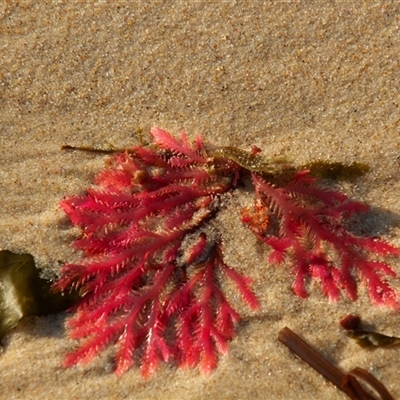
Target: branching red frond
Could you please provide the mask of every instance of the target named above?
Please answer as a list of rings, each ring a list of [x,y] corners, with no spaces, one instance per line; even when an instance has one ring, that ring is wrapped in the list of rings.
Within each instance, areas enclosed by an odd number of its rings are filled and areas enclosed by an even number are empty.
[[[255,311],[260,305],[251,288],[252,281],[224,263],[221,241],[216,235],[207,235],[207,225],[223,206],[222,195],[236,188],[241,170],[251,168],[256,197],[254,211],[247,208],[242,212],[242,220],[256,236],[272,248],[269,261],[276,264],[289,262],[295,278],[292,288],[296,296],[307,297],[306,280],[317,279],[325,295],[335,302],[343,289],[351,300],[357,299],[357,278],[365,285],[372,304],[398,308],[398,294],[386,281],[396,273],[383,259],[389,256],[400,256],[400,249],[377,238],[358,237],[347,230],[348,217],[358,212],[366,212],[369,208],[363,203],[351,201],[342,193],[319,186],[306,170],[297,172],[288,184],[275,186],[267,181],[245,162],[238,164],[237,159],[259,161],[257,171],[265,167],[268,174],[278,169],[269,168],[269,162],[257,155],[259,148],[248,154],[242,150],[227,148],[221,152],[215,151],[215,146],[205,147],[200,136],[191,144],[183,130],[180,141],[164,130],[152,128],[153,142],[149,147],[138,146],[126,152],[116,154],[108,161],[108,167],[97,175],[94,188],[89,188],[84,196],[71,196],[61,201],[60,205],[73,225],[81,229],[81,236],[73,242],[74,248],[83,252],[83,258],[79,263],[65,265],[61,270],[61,276],[54,288],[63,291],[79,288],[81,297],[72,310],[76,313],[66,324],[70,337],[81,341],[79,346],[65,358],[65,367],[88,362],[109,346],[116,345],[115,373],[120,377],[139,359],[141,375],[150,377],[162,362],[176,362],[180,368],[199,367],[203,374],[208,374],[216,367],[219,355],[226,354],[240,316],[227,299],[221,287],[221,280],[228,278],[234,284],[244,303]]]
[[[184,130],[181,134],[182,138],[182,144],[173,136],[169,133],[159,128],[152,128],[151,133],[153,136],[155,144],[159,145],[162,148],[171,151],[180,155],[185,155],[192,164],[195,163],[203,164],[207,162],[207,160],[195,150],[192,149],[189,145]],[[180,166],[176,158],[175,160],[175,167]],[[197,146],[201,145],[201,141],[197,140]],[[185,161],[182,165],[183,166],[188,164]]]
[[[230,306],[219,285],[219,276],[223,273],[235,282],[244,300],[252,308],[256,310],[259,306],[258,301],[250,288],[250,279],[245,277],[228,267],[222,260],[222,249],[219,243],[214,244],[208,243],[205,235],[201,234],[198,241],[190,249],[187,261],[193,262],[191,274],[187,278],[187,282],[182,286],[178,288],[167,307],[168,318],[176,319],[178,363],[182,367],[189,368],[199,364],[202,372],[207,375],[215,368],[217,361],[217,353],[226,354],[228,341],[232,339],[234,332],[234,323],[239,320],[239,314]],[[184,309],[184,314],[180,311]]]
[[[308,296],[305,286],[307,278],[314,278],[320,282],[323,293],[334,301],[338,300],[340,289],[344,289],[350,299],[355,300],[357,296],[356,275],[366,285],[371,302],[375,305],[383,305],[393,308],[398,308],[398,295],[385,280],[387,276],[396,276],[394,270],[386,263],[376,260],[376,256],[400,256],[400,249],[376,238],[357,237],[348,231],[343,223],[348,216],[354,213],[367,211],[368,207],[362,203],[351,201],[344,194],[316,186],[315,179],[310,179],[306,173],[299,172],[291,183],[283,187],[275,187],[253,173],[253,180],[258,198],[255,210],[262,210],[263,205],[268,218],[277,218],[279,222],[279,233],[267,232],[263,222],[257,223],[246,214],[241,218],[259,238],[273,248],[269,261],[280,265],[286,258],[290,258],[292,270],[296,277],[292,288],[295,294],[301,297]]]
[[[213,165],[209,164],[199,136],[194,145],[190,145],[184,131],[180,142],[162,129],[153,128],[154,144],[164,150],[136,147],[129,153],[115,154],[107,168],[94,179],[98,188],[90,188],[84,196],[75,196],[64,199],[60,204],[73,224],[81,228],[82,236],[72,244],[75,248],[84,252],[84,258],[79,264],[67,264],[61,269],[62,275],[54,287],[60,290],[80,288],[81,298],[72,310],[77,312],[66,324],[71,337],[82,340],[80,346],[66,357],[65,366],[88,362],[108,346],[116,343],[116,373],[119,377],[131,367],[135,358],[140,358],[142,376],[148,377],[155,372],[160,363],[174,360],[181,366],[195,367],[199,365],[202,372],[208,374],[215,368],[219,354],[225,354],[234,333],[234,323],[239,320],[239,315],[229,304],[219,285],[220,275],[226,275],[235,282],[245,302],[254,309],[259,305],[250,288],[251,281],[223,264],[221,246],[210,241],[201,230],[207,222],[218,210],[218,196],[231,190],[236,183],[238,169],[228,160],[219,160]],[[184,243],[188,234],[198,235],[198,240],[187,252],[186,261],[179,261],[185,252]]]

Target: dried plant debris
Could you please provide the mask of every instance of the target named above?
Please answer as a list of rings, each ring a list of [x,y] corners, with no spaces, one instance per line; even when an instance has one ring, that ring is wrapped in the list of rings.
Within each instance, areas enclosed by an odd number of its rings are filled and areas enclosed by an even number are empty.
[[[365,348],[372,347],[388,347],[395,346],[400,344],[400,338],[396,337],[389,336],[373,331],[369,330],[365,330],[361,328],[361,317],[353,315],[348,315],[340,321],[341,326],[347,331],[348,336],[356,340],[356,341],[360,346]]]
[[[16,254],[6,250],[0,250],[0,341],[9,330],[16,326],[21,318],[25,316],[36,315],[46,315],[59,312],[64,310],[71,306],[77,295],[54,293],[51,289],[51,282],[40,277],[38,268],[36,268],[33,256],[29,254]]]

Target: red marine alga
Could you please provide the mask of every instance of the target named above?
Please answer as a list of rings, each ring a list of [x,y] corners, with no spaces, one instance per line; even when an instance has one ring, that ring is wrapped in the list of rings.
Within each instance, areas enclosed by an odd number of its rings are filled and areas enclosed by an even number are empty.
[[[221,196],[234,190],[242,174],[251,174],[255,192],[255,207],[242,211],[241,220],[264,242],[273,249],[268,262],[278,264],[288,261],[295,278],[293,290],[297,296],[306,297],[305,283],[312,277],[320,282],[322,290],[331,300],[338,300],[342,288],[353,301],[357,299],[357,281],[361,280],[366,287],[372,304],[398,308],[398,295],[386,281],[385,276],[395,276],[394,270],[377,256],[400,255],[399,249],[379,239],[354,236],[345,228],[345,221],[356,212],[364,212],[369,208],[363,203],[351,201],[342,193],[319,186],[306,170],[297,172],[289,178],[275,179],[284,168],[282,160],[271,161],[257,154],[259,150],[248,153],[241,150],[204,145],[199,135],[192,145],[182,130],[180,141],[159,128],[152,128],[153,143],[149,146],[138,146],[112,157],[107,168],[95,177],[95,187],[87,190],[86,195],[67,197],[60,203],[72,224],[81,228],[81,237],[73,243],[74,248],[83,251],[84,257],[78,264],[65,264],[55,288],[64,291],[78,287],[81,297],[72,310],[76,314],[66,323],[71,337],[82,340],[80,346],[66,357],[65,366],[88,362],[108,346],[116,343],[116,375],[123,375],[136,359],[140,359],[141,374],[146,378],[155,372],[160,361],[173,361],[180,367],[199,367],[202,373],[208,374],[217,366],[218,354],[225,354],[239,318],[220,286],[220,280],[228,278],[235,284],[244,302],[254,311],[260,306],[251,288],[251,280],[224,263],[222,239],[207,227],[222,207]],[[270,225],[270,219],[278,222]]]

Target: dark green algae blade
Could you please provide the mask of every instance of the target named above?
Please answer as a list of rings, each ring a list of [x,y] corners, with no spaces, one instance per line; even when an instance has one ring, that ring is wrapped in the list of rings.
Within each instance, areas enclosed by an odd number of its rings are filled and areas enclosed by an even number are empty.
[[[360,328],[355,330],[348,330],[348,336],[356,340],[357,344],[364,348],[369,347],[383,347],[398,346],[400,343],[400,338],[396,337],[388,336],[377,332],[361,330]]]
[[[42,278],[39,275],[39,271],[36,267],[33,256],[29,254],[16,254],[6,250],[0,250],[0,342],[6,333],[11,329],[16,326],[21,318],[25,316],[38,315],[47,315],[63,311],[70,307],[78,297],[76,293],[67,294],[55,293],[51,289],[52,282]]]
[[[346,164],[339,162],[331,162],[320,160],[318,160],[305,165],[301,167],[310,170],[310,174],[317,178],[322,179],[329,179],[347,181],[354,182],[355,180],[369,172],[370,168],[367,164],[364,163],[354,162],[350,164]]]

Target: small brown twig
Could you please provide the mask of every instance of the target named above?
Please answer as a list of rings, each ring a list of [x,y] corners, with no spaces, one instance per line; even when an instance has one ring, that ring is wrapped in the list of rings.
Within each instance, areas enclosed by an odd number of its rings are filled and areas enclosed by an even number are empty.
[[[308,364],[352,399],[355,400],[377,400],[377,398],[363,388],[357,380],[356,377],[363,379],[367,383],[376,390],[382,400],[394,400],[383,384],[368,372],[360,368],[355,369],[346,374],[334,366],[307,343],[287,327],[284,327],[279,333],[278,339],[292,351]]]
[[[127,150],[123,149],[98,149],[90,147],[82,146],[77,146],[63,145],[62,147],[61,145],[61,150],[68,150],[79,151],[97,153],[104,154],[123,153]]]

